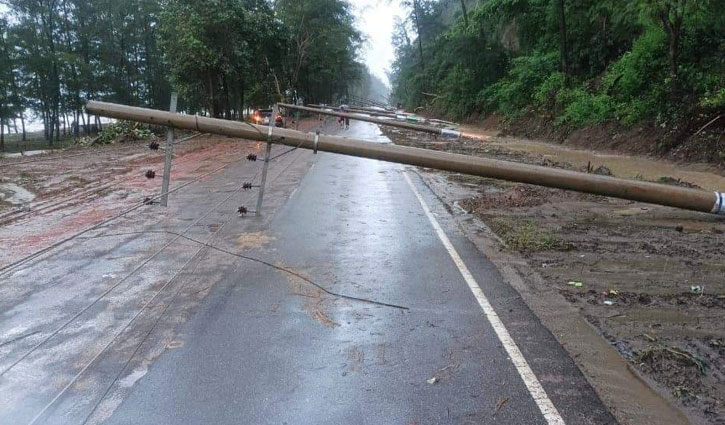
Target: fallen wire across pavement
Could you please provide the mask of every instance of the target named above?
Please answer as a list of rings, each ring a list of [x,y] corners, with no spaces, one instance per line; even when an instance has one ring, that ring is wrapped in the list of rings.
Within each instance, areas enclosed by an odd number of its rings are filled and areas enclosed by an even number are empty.
[[[320,284],[294,271],[257,258],[233,252],[217,246],[206,243],[182,234],[171,231],[161,230],[157,231],[153,230],[147,230],[147,231],[127,232],[101,235],[88,237],[88,239],[92,239],[106,237],[122,236],[144,234],[170,234],[204,246],[220,252],[240,258],[259,263],[291,275],[296,277],[314,286],[323,292],[334,297],[399,309],[405,310],[409,310],[408,307],[342,294],[331,291]]]
[[[0,372],[0,378],[31,354],[51,338],[57,334],[94,305],[125,281],[177,240],[181,237],[178,236],[167,243],[153,254],[142,262],[117,282],[107,289],[84,308],[78,311],[68,320],[36,344],[28,351],[17,359],[6,368]],[[182,234],[186,232],[228,200],[242,188],[240,187],[197,219],[183,230]],[[110,219],[72,236],[71,238],[76,238],[109,222]],[[114,217],[114,219],[119,217],[145,204],[141,204]],[[193,180],[189,183],[195,182]]]

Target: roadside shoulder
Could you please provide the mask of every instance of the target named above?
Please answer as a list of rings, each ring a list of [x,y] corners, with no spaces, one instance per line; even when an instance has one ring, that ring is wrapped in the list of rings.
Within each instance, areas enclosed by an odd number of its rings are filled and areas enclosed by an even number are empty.
[[[452,210],[455,221],[466,236],[497,268],[506,282],[518,292],[524,301],[568,353],[605,404],[621,424],[690,424],[688,418],[667,399],[661,395],[662,390],[654,383],[637,373],[585,318],[553,288],[547,286],[543,278],[523,258],[506,252],[500,239],[479,219],[462,211],[448,191],[448,186],[441,183],[437,173],[419,173],[421,178],[444,204]]]

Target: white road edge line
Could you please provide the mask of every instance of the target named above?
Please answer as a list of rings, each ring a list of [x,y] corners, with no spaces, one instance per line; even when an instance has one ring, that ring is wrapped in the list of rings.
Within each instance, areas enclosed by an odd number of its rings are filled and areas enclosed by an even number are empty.
[[[488,300],[477,282],[463,261],[453,245],[432,213],[430,209],[409,177],[408,172],[404,170],[403,174],[409,186],[419,202],[441,241],[459,270],[503,346],[532,397],[549,425],[565,425],[564,421],[551,401],[510,334]]]

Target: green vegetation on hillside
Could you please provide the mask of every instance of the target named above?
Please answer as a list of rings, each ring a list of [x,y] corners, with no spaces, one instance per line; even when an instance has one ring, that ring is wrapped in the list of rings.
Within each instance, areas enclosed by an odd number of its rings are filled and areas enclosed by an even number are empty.
[[[397,54],[394,70],[393,97],[409,109],[421,108],[456,119],[476,114],[500,113],[510,118],[532,111],[551,117],[555,126],[577,127],[614,120],[626,126],[644,120],[653,120],[660,126],[672,125],[688,116],[716,117],[725,110],[725,0],[480,0],[466,12],[465,2],[456,20],[444,19],[446,9],[459,4],[451,0],[409,0],[409,18],[398,24],[394,41]]]

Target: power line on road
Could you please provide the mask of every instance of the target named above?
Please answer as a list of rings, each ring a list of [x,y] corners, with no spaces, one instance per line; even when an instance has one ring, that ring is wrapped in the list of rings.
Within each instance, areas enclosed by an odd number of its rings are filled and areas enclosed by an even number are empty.
[[[151,304],[181,273],[201,251],[202,246],[194,255],[190,257],[158,291],[136,313],[114,336],[65,386],[34,418],[29,425],[36,423],[55,402],[70,388],[123,333]],[[188,226],[181,233],[177,233],[175,238],[168,242],[159,250],[94,301],[87,307],[78,313],[53,334],[42,341],[34,349],[49,339],[76,318],[141,268],[178,239],[183,238],[185,233],[235,195],[241,191],[241,186],[214,206]],[[166,306],[152,327],[137,346],[132,355],[124,366],[123,371],[141,346],[153,330],[158,322],[168,309],[185,285],[181,285],[170,302]],[[212,241],[229,221],[228,220],[215,231],[210,238]],[[103,399],[110,388],[109,386],[99,402]],[[12,365],[13,366],[23,359],[21,358]],[[116,382],[118,375],[110,385]],[[96,405],[89,415],[95,411]],[[10,369],[8,367],[3,373]],[[26,353],[25,358],[30,353]],[[84,422],[88,420],[88,416]]]
[[[253,257],[238,253],[207,243],[198,240],[182,234],[171,231],[163,230],[145,230],[147,231],[127,232],[101,235],[89,237],[88,239],[134,235],[145,234],[168,234],[173,235],[223,253],[243,259],[259,263],[282,272],[289,274],[302,280],[314,286],[323,292],[334,297],[382,306],[405,310],[409,310],[409,307],[362,298],[343,294],[331,291],[327,289],[322,285],[290,269]]]

